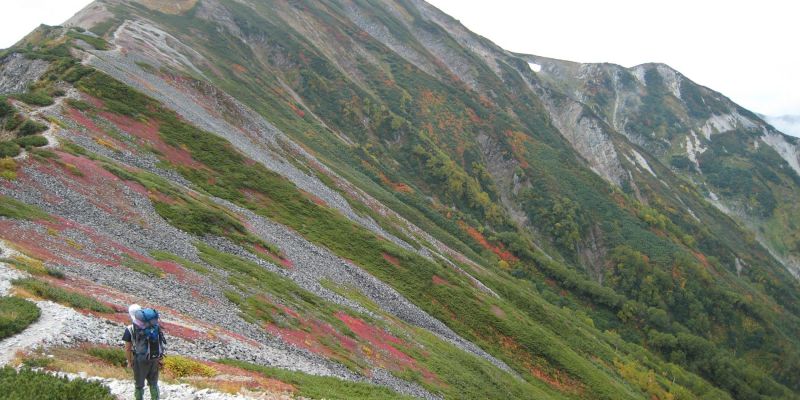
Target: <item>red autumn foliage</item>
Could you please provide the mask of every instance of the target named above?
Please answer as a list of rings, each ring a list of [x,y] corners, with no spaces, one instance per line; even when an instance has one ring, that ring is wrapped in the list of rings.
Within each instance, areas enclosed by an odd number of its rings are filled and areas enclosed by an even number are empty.
[[[509,262],[514,262],[520,260],[515,256],[510,251],[506,250],[502,244],[496,245],[491,244],[481,233],[474,228],[468,225],[462,221],[458,221],[458,223],[465,231],[483,247],[491,251],[503,260]]]
[[[450,286],[450,282],[445,279],[440,277],[437,275],[433,275],[432,278],[432,283],[435,285],[441,285]]]
[[[385,253],[382,253],[382,256],[386,261],[395,266],[400,266],[400,262],[396,257],[392,256],[387,253],[383,252]]]

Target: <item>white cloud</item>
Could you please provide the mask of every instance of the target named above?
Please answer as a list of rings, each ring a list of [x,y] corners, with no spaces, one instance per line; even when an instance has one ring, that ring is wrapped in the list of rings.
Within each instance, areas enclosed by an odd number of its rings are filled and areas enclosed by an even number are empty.
[[[11,46],[41,24],[54,25],[59,25],[68,19],[92,1],[90,0],[2,0],[0,7],[4,10],[0,14],[0,48],[6,48]]]
[[[766,120],[777,129],[783,133],[797,137],[800,137],[800,115],[787,115],[783,116],[776,117],[770,116],[766,116]]]
[[[451,0],[427,0],[475,31],[508,50],[582,62],[614,62],[628,67],[647,62],[663,62],[679,70],[696,82],[721,92],[746,108],[771,115],[800,114],[800,74],[795,73],[800,62],[800,53],[791,49],[791,45],[798,36],[796,18],[800,13],[800,2],[780,0],[765,0],[758,2],[734,0],[678,0],[655,2],[644,2],[633,0],[567,0],[534,2],[509,0],[479,1]]]
[[[469,28],[510,50],[582,62],[612,62],[627,66],[648,62],[664,62],[679,70],[695,81],[721,92],[747,108],[771,115],[800,114],[800,74],[796,74],[796,66],[800,64],[800,53],[787,47],[798,35],[795,18],[800,14],[800,3],[782,0],[763,0],[759,2],[712,0],[673,0],[669,2],[648,2],[644,7],[642,2],[633,0],[565,0],[545,2],[525,2],[512,0],[476,1],[454,0],[427,0],[462,22]],[[0,48],[9,47],[41,23],[57,26],[92,1],[88,0],[2,0],[3,11],[0,15]]]

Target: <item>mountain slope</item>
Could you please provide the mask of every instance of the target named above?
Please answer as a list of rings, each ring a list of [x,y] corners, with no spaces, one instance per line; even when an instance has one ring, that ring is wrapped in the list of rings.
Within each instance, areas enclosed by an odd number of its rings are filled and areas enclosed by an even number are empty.
[[[631,72],[612,66],[589,66],[508,53],[422,1],[368,1],[284,2],[208,0],[174,2],[105,0],[93,3],[61,27],[41,27],[3,55],[2,77],[23,76],[31,83],[26,94],[9,85],[7,121],[41,121],[51,150],[28,146],[4,164],[2,238],[18,252],[65,273],[68,279],[38,278],[106,301],[120,309],[144,293],[176,325],[182,351],[201,360],[229,358],[377,385],[404,394],[427,398],[797,398],[800,313],[799,284],[746,228],[775,225],[775,232],[797,233],[786,219],[798,187],[791,168],[791,142],[742,109],[708,91],[683,101],[695,87],[678,82],[684,96],[670,91],[675,85],[664,66],[644,66]],[[766,233],[757,237],[785,261],[793,255]],[[718,132],[764,126],[760,139]],[[342,382],[309,397],[344,397]],[[30,134],[4,123],[4,136],[17,142]],[[749,179],[738,172],[748,166],[759,168]],[[714,134],[691,142],[708,125]],[[742,226],[719,209],[747,222]]]
[[[798,272],[798,245],[794,221],[797,217],[796,205],[798,177],[800,173],[800,152],[796,139],[779,132],[756,115],[738,106],[722,95],[695,83],[666,65],[646,64],[627,69],[614,65],[577,64],[527,55],[529,61],[540,63],[542,70],[541,74],[551,85],[559,87],[569,96],[586,104],[617,131],[658,158],[661,162],[697,186],[708,200],[752,230],[758,239],[797,276]]]

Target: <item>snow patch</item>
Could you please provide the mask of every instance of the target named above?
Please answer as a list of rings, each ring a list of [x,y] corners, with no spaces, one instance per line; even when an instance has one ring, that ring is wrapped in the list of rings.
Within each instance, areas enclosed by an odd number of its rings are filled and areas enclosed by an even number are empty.
[[[530,68],[533,72],[540,72],[542,68],[542,66],[538,64],[531,62],[528,63],[528,64]]]

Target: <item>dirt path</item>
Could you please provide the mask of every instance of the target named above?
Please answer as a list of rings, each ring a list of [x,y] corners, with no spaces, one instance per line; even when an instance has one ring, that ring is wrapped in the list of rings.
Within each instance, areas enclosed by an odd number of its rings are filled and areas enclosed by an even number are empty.
[[[20,333],[0,341],[0,368],[12,361],[18,351],[30,349],[40,346],[57,345],[65,345],[85,340],[90,335],[102,342],[114,341],[112,326],[98,319],[83,315],[72,309],[49,301],[35,301],[41,312],[39,319]],[[294,398],[288,395],[262,394],[251,396],[229,394],[206,389],[198,389],[185,384],[169,384],[161,382],[160,387],[163,400],[280,400]],[[133,381],[94,377],[82,375],[57,373],[57,375],[74,379],[79,377],[99,382],[108,387],[113,395],[121,400],[133,399]],[[27,274],[16,270],[0,261],[0,297],[9,295],[12,280],[28,276]],[[0,256],[5,257],[13,255],[12,251],[0,240]]]
[[[184,384],[169,384],[161,382],[159,385],[161,400],[287,400],[292,399],[297,400],[302,398],[294,397],[288,394],[280,394],[260,393],[252,396],[248,395],[222,393],[208,389],[200,389]],[[134,388],[131,381],[106,378],[90,377],[83,375],[73,374],[57,373],[58,376],[63,376],[71,379],[82,378],[92,381],[99,382],[110,389],[112,394],[118,399],[123,400],[128,400],[134,397]],[[145,398],[149,398],[149,394],[145,388]]]
[[[0,343],[0,366],[5,365],[13,359],[17,351],[31,348],[50,341],[54,338],[62,334],[66,326],[81,322],[68,312],[65,312],[66,307],[47,301],[36,302],[41,312],[41,317],[22,332],[14,336],[7,338]]]
[[[17,351],[34,347],[38,345],[50,343],[62,337],[69,337],[73,335],[66,335],[66,331],[69,327],[90,326],[86,324],[88,318],[67,307],[48,301],[37,301],[36,304],[41,312],[39,319],[28,327],[23,332],[0,341],[0,367],[12,360]],[[11,280],[29,275],[13,269],[5,264],[0,262],[0,296],[7,296],[11,286]],[[3,255],[8,255],[11,251],[6,248]]]

